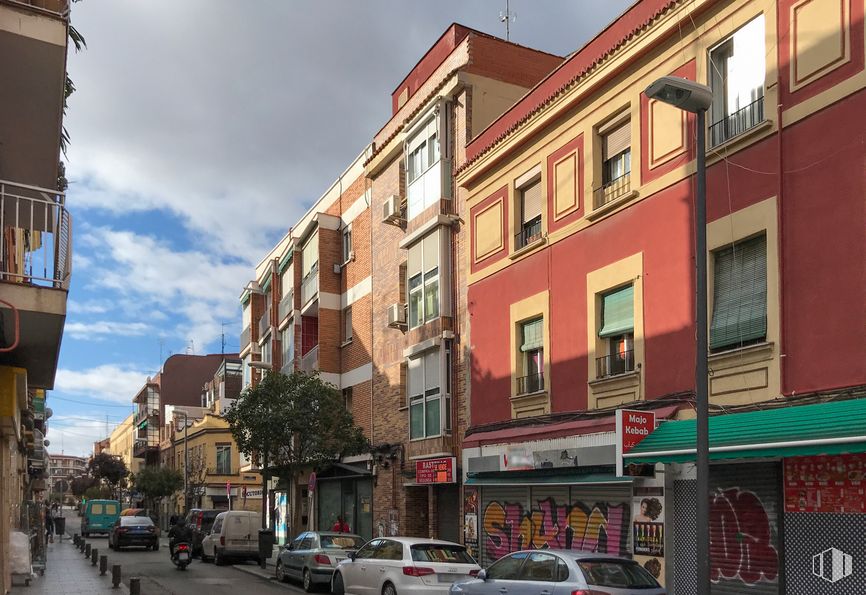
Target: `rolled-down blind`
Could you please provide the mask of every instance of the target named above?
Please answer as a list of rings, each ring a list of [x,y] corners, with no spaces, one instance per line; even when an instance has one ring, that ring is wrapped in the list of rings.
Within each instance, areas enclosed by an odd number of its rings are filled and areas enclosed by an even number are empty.
[[[767,330],[767,285],[766,236],[761,236],[756,238],[735,244],[716,252],[714,260],[714,297],[712,321],[710,331],[710,349],[716,349],[739,345],[744,342],[765,339]]]
[[[606,160],[624,151],[630,147],[631,137],[630,121],[627,121],[622,124],[608,133],[603,138],[603,160]]]
[[[540,318],[535,320],[527,322],[523,324],[523,342],[521,348],[522,352],[538,349],[543,347],[543,319]]]
[[[603,338],[633,331],[634,325],[633,284],[603,295],[602,314],[602,327],[598,335]]]
[[[537,181],[527,186],[521,190],[522,197],[523,219],[523,223],[528,222],[536,218],[541,216],[542,209],[541,180]]]

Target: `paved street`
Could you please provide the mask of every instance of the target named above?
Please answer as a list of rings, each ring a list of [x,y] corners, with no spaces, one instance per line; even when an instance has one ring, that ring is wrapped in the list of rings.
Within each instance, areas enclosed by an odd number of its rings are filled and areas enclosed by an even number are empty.
[[[123,581],[127,586],[131,577],[139,577],[141,581],[141,594],[146,595],[161,595],[166,594],[189,595],[204,593],[211,595],[235,595],[248,592],[285,594],[289,592],[303,593],[303,589],[295,585],[277,583],[273,579],[273,565],[264,571],[251,562],[221,567],[195,560],[185,571],[179,571],[170,563],[168,549],[168,538],[162,537],[159,551],[148,551],[138,548],[116,552],[109,550],[107,536],[92,536],[87,540],[102,553],[108,553],[110,564],[118,563],[122,565]],[[74,511],[66,510],[64,515],[67,519],[67,533],[73,534],[79,531],[80,520]],[[82,556],[81,565],[91,569]]]

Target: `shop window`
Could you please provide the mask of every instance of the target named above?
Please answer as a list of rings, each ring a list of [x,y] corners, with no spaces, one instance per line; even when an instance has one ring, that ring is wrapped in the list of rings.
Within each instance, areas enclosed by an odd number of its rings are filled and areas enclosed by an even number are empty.
[[[766,341],[767,329],[767,257],[766,234],[744,241],[738,242],[713,252],[713,306],[709,345],[711,352],[723,351]]]
[[[604,294],[602,298],[601,327],[598,334],[605,347],[605,355],[596,358],[597,369],[595,374],[598,379],[630,372],[635,370],[634,345],[634,288],[632,284]]]
[[[519,358],[522,363],[522,375],[517,378],[517,395],[530,394],[544,390],[544,374],[543,323],[543,318],[538,318],[522,323],[521,328],[522,342],[520,346],[521,353]]]

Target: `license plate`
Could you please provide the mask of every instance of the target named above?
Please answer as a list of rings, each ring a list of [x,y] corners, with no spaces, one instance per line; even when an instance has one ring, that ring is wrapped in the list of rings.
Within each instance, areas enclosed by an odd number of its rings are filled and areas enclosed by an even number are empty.
[[[443,583],[453,583],[456,579],[461,578],[460,575],[446,574],[438,574],[437,576],[438,582]]]
[[[178,559],[181,561],[188,561],[189,559],[189,553],[187,552],[180,552],[178,555]]]

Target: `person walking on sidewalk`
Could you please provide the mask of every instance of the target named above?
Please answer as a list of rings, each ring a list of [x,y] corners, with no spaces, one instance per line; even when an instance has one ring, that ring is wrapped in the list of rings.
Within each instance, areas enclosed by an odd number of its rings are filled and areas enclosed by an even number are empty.
[[[331,531],[341,533],[350,533],[351,531],[349,524],[344,520],[342,516],[338,516],[331,530]]]
[[[46,502],[44,509],[44,517],[46,536],[46,542],[53,543],[54,529],[54,518],[52,510],[50,506]]]

